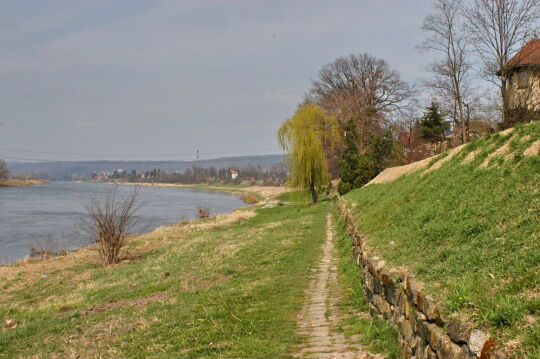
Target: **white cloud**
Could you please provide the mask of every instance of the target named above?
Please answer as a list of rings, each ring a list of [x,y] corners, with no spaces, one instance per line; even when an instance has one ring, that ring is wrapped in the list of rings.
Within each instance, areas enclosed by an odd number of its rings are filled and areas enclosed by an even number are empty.
[[[101,123],[96,121],[80,121],[75,123],[76,127],[85,128],[92,128],[101,127]]]
[[[123,152],[185,152],[203,141],[208,147],[206,151],[222,150],[232,138],[238,147],[270,148],[275,146],[275,130],[283,119],[292,113],[321,66],[341,55],[365,52],[384,58],[407,79],[415,79],[422,74],[423,58],[416,53],[413,46],[421,36],[418,29],[425,9],[425,0],[388,0],[383,2],[374,0],[313,0],[257,2],[250,0],[120,0],[113,2],[106,0],[60,0],[54,2],[30,1],[20,3],[8,16],[16,25],[0,35],[5,44],[0,50],[0,106],[6,119],[17,124],[0,133],[0,142],[13,147],[40,146],[68,152],[75,149],[59,146],[95,146],[91,131],[81,131],[76,128],[97,128],[106,124],[108,130],[102,135],[103,151],[110,152],[120,145]],[[6,9],[0,4],[0,29],[5,30]],[[59,134],[70,138],[67,142],[53,141]],[[36,127],[39,122],[40,133],[30,134]]]

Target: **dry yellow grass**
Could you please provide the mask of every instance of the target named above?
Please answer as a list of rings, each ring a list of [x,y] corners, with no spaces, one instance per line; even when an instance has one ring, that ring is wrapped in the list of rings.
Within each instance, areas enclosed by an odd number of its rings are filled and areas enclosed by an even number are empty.
[[[30,179],[8,178],[10,179],[4,180],[0,180],[0,187],[4,186],[5,187],[12,187],[31,186],[41,184],[46,184],[49,182],[45,180],[31,179]]]
[[[497,156],[506,154],[509,152],[510,148],[508,141],[494,151],[489,154],[488,156],[480,166],[480,168],[484,168],[488,167],[489,164],[492,159]]]
[[[464,164],[472,162],[480,152],[480,150],[476,150],[472,151],[467,155],[463,161]]]
[[[247,203],[252,204],[256,204],[258,201],[258,195],[253,192],[242,192],[240,195],[240,199]]]
[[[366,185],[375,184],[380,184],[394,181],[395,180],[404,175],[418,171],[423,169],[427,167],[430,162],[432,157],[406,165],[387,168],[377,176]]]
[[[446,156],[435,163],[429,168],[427,169],[425,173],[429,173],[430,172],[438,169],[445,163],[451,159],[456,155],[463,149],[465,145],[461,145],[453,149],[449,152],[447,156]]]
[[[524,155],[527,156],[532,156],[540,154],[540,140],[539,140],[535,142],[524,151]]]

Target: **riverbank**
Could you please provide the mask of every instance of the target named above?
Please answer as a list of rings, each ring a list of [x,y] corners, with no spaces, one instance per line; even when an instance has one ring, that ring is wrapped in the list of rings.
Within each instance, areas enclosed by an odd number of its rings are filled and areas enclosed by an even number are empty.
[[[0,267],[0,323],[4,328],[0,333],[0,358],[45,357],[166,357],[178,355],[191,358],[223,357],[234,358],[288,358],[303,338],[297,333],[296,315],[302,307],[311,269],[316,266],[325,237],[325,224],[329,201],[314,206],[300,207],[277,206],[273,208],[248,207],[207,219],[188,221],[162,227],[151,233],[132,238],[122,263],[103,268],[97,260],[97,254],[90,248],[83,248],[72,254],[39,262]]]
[[[0,180],[0,187],[15,187],[30,186],[43,184],[47,184],[49,183],[47,180],[31,179],[10,178],[6,180]]]
[[[93,198],[102,198],[105,193],[111,190],[113,186],[94,183],[61,182],[55,181],[47,185],[28,187],[16,187],[0,189],[0,260],[0,264],[12,263],[30,254],[30,247],[54,252],[82,247],[89,243],[86,233],[80,233],[81,218],[86,214],[84,206]],[[184,189],[153,187],[142,187],[138,192],[138,200],[141,205],[137,214],[137,220],[131,229],[131,233],[146,233],[166,224],[174,223],[198,217],[198,207],[209,208],[211,215],[226,213],[246,205],[237,195],[222,192],[198,191]],[[133,193],[133,186],[117,186],[116,191],[119,198],[125,198]]]

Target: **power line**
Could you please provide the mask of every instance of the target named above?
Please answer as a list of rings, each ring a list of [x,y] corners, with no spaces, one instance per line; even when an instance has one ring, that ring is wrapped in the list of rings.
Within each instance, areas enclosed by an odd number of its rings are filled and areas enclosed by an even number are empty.
[[[73,153],[46,151],[16,150],[15,149],[0,149],[0,151],[28,153],[31,154],[54,154],[64,156],[91,156],[130,157],[131,159],[124,158],[117,159],[122,161],[144,161],[146,157],[175,157],[178,159],[163,159],[163,161],[178,160],[179,157],[193,156],[194,152],[179,154],[143,154],[136,155],[118,154],[109,154]],[[8,160],[23,161],[48,162],[79,161],[105,161],[104,159],[83,159],[85,160],[71,159],[45,158],[25,157],[19,156],[15,153],[15,155],[9,154],[4,155],[0,154],[0,158]],[[257,150],[234,151],[222,152],[201,152],[199,151],[195,154],[198,160],[200,155],[212,156],[219,155],[223,157],[230,155],[247,155],[259,152],[276,152],[276,149],[261,149]],[[116,159],[107,159],[106,161],[115,161]],[[143,158],[138,160],[137,157]],[[157,158],[155,161],[159,161]]]
[[[78,152],[80,153],[68,152],[42,151],[30,150],[7,148],[0,148],[0,151],[11,152],[16,152],[34,154],[52,154],[66,156],[104,156],[127,157],[173,157],[190,156],[194,154],[193,152],[185,153],[140,154],[128,154],[106,153],[86,153]],[[275,148],[270,149],[259,149],[236,151],[203,152],[197,151],[198,155],[213,155],[222,154],[220,155],[235,154],[249,153],[260,152],[268,152],[278,150]]]
[[[0,159],[8,160],[27,161],[46,162],[55,162],[55,160],[38,159],[32,158],[21,157],[5,156],[0,155]]]

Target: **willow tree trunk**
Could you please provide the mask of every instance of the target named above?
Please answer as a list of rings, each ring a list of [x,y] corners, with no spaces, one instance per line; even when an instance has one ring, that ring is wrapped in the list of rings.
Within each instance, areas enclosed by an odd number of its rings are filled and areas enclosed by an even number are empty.
[[[312,184],[311,182],[309,187],[312,201],[313,204],[317,203],[317,193],[315,189],[315,187],[313,183]]]
[[[314,179],[314,175],[312,175],[312,179],[309,185],[309,188],[312,200],[312,203],[317,203],[317,193],[315,188]]]

